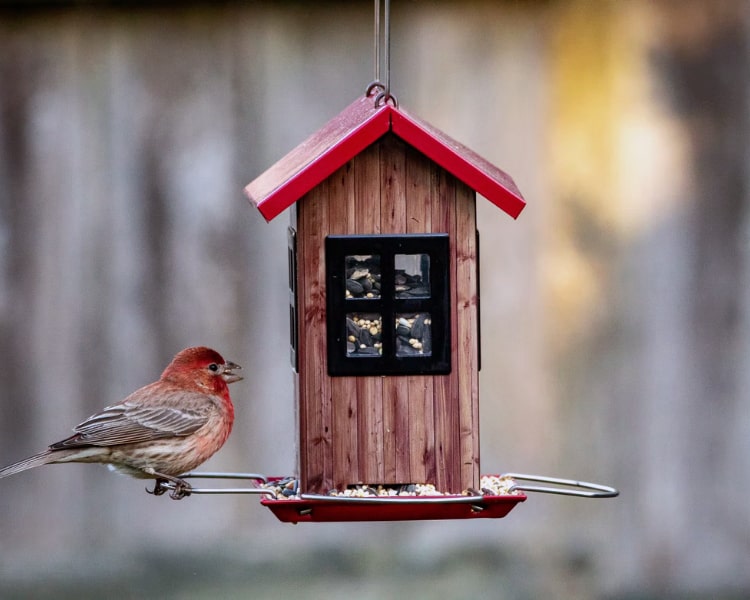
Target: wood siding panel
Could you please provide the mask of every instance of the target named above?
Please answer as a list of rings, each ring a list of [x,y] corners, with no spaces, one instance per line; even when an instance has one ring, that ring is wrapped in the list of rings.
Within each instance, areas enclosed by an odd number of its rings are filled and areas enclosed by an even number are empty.
[[[366,483],[376,483],[384,480],[384,470],[383,382],[381,377],[355,377],[356,392],[358,407],[358,451],[360,456],[358,481]],[[379,144],[374,144],[354,158],[355,197],[354,202],[355,212],[352,233],[369,234],[377,234],[381,232],[381,206]]]
[[[451,328],[451,351],[452,371],[450,375],[436,376],[434,386],[435,452],[436,458],[436,486],[443,492],[460,493],[460,449],[458,437],[459,428],[457,371],[456,356],[457,331],[455,315],[456,297],[456,189],[456,180],[442,169],[437,169],[433,172],[431,190],[433,232],[441,232],[448,233],[450,237],[450,257],[449,276],[451,284],[450,301],[452,309]]]
[[[304,231],[304,219],[301,209],[304,198],[295,205],[292,217],[292,225],[297,233],[296,244],[297,275],[296,280],[296,286],[298,297],[296,305],[298,337],[297,344],[298,368],[294,376],[295,394],[296,401],[295,424],[297,435],[297,474],[300,479],[300,487],[304,490],[308,480],[307,476],[309,463],[307,450],[308,446],[308,433],[306,415],[308,404],[314,401],[306,389],[307,382],[305,375],[307,368],[307,362],[306,357],[310,354],[308,336],[305,328],[300,321],[302,317],[304,308],[302,295],[298,292],[305,289],[309,276],[303,267],[305,260],[305,250],[300,230]]]
[[[465,489],[469,487],[479,488],[479,417],[478,394],[479,390],[478,373],[478,307],[476,229],[476,211],[475,192],[460,182],[457,182],[456,195],[457,218],[456,223],[456,302],[455,307],[457,338],[457,351],[453,358],[458,378],[459,429],[461,488]]]
[[[383,394],[384,452],[384,483],[409,483],[409,413],[408,382],[406,377],[400,376],[383,377]],[[386,135],[380,142],[381,188],[381,231],[392,233],[405,233],[407,228],[406,201],[406,145],[392,135]],[[394,323],[384,323],[383,327],[394,327]]]
[[[332,469],[333,487],[344,490],[347,485],[356,482],[359,470],[357,378],[349,377],[331,377],[332,427],[333,446],[332,451]],[[329,234],[348,234],[355,231],[356,222],[355,203],[355,161],[351,161],[330,177],[330,188],[328,209],[329,227]]]
[[[409,433],[408,442],[409,466],[409,481],[415,483],[435,483],[435,443],[433,397],[433,376],[412,375],[407,377],[408,399],[408,419]],[[406,154],[407,158],[406,171],[407,233],[432,233],[431,197],[430,199],[432,163],[420,153],[407,146]]]
[[[326,303],[324,249],[324,240],[328,227],[328,213],[329,179],[310,192],[299,204],[299,221],[298,242],[300,246],[299,265],[300,271],[304,273],[299,291],[301,353],[300,360],[301,387],[300,391],[301,467],[301,489],[306,492],[323,493],[333,485],[331,442],[331,381],[327,374],[325,309]]]

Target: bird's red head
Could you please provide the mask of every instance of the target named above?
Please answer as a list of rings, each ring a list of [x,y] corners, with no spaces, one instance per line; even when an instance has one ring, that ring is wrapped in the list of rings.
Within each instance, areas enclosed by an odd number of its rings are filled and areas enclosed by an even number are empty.
[[[206,347],[191,347],[178,353],[162,374],[161,379],[199,387],[204,390],[210,390],[218,394],[228,394],[228,384],[241,380],[243,377],[233,372],[242,368],[231,361],[227,361],[216,351]]]

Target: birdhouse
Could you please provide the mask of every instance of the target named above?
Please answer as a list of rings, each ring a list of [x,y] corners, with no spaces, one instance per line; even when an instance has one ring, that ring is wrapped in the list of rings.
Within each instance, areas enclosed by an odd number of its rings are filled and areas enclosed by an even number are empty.
[[[361,97],[245,188],[246,194],[269,222],[287,208],[293,208],[289,236],[291,357],[296,381],[300,491],[318,495],[359,485],[405,486],[428,483],[448,495],[479,488],[479,247],[476,220],[477,193],[515,219],[526,205],[510,176],[430,125],[388,102],[377,106],[372,97]]]

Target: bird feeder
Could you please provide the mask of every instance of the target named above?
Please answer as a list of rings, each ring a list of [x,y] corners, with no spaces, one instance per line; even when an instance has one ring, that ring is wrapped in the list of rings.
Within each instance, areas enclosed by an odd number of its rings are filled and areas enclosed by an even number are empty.
[[[364,96],[353,103],[331,121],[245,188],[247,195],[269,222],[287,208],[293,208],[289,232],[291,351],[297,389],[300,487],[303,492],[320,494],[362,483],[398,486],[431,481],[440,491],[455,494],[479,487],[479,309],[476,192],[514,218],[521,212],[525,203],[510,177],[443,133],[387,102],[376,107],[373,98]]]

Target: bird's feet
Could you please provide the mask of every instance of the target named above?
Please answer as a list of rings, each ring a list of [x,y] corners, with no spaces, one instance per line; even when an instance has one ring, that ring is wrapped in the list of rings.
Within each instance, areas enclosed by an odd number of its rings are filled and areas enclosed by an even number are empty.
[[[174,489],[171,491],[170,496],[173,500],[179,500],[191,495],[192,489],[191,485],[186,481],[181,479],[177,479],[174,483]]]
[[[179,500],[191,495],[192,487],[187,481],[176,477],[165,477],[156,477],[153,489],[146,488],[147,493],[157,496],[162,495],[168,491],[170,491],[169,497],[175,500]]]
[[[146,486],[146,492],[153,495],[158,496],[162,495],[170,489],[168,486],[168,481],[164,479],[156,479],[154,484],[154,488],[150,489]]]

